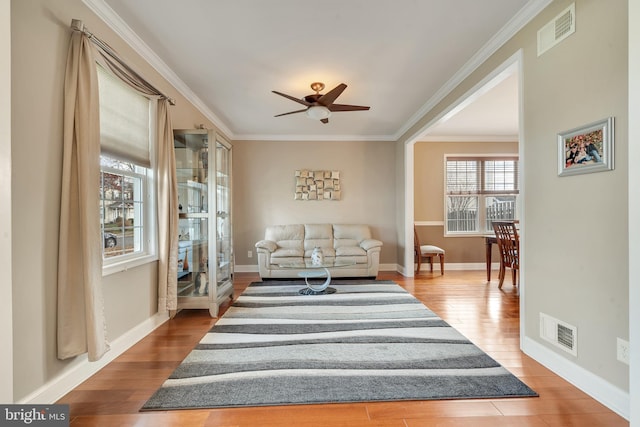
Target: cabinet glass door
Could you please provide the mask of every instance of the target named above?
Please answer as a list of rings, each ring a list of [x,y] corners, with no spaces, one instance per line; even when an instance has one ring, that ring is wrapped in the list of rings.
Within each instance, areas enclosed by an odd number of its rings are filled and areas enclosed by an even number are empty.
[[[230,147],[220,141],[216,141],[216,219],[217,261],[216,284],[220,287],[231,281],[231,278],[233,265],[232,260],[231,227],[230,207],[231,201],[230,178]]]
[[[209,294],[208,276],[209,243],[209,215],[208,211],[209,199],[208,178],[209,174],[208,163],[208,133],[186,133],[176,132],[174,141],[178,187],[178,211],[179,215],[178,226],[179,239],[178,246],[178,298],[205,297]]]

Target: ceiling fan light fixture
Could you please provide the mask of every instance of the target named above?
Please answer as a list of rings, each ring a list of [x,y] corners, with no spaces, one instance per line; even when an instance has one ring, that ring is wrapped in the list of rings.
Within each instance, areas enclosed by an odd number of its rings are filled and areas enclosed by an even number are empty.
[[[317,106],[312,106],[307,109],[306,114],[308,118],[316,120],[326,119],[326,118],[330,117],[331,113],[331,112],[327,107],[323,106],[319,106],[315,105]]]

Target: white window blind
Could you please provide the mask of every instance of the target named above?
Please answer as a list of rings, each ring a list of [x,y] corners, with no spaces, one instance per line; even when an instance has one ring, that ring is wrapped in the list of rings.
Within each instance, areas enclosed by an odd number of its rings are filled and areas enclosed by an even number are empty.
[[[102,154],[124,161],[130,161],[144,167],[151,167],[149,143],[150,137],[150,103],[149,99],[126,86],[98,66],[98,74],[100,105],[100,122],[101,150]]]
[[[455,157],[451,156],[446,158],[446,177],[447,193],[451,195],[474,194],[511,193],[518,194],[518,162],[517,158],[508,158],[508,157],[496,159],[477,157]]]

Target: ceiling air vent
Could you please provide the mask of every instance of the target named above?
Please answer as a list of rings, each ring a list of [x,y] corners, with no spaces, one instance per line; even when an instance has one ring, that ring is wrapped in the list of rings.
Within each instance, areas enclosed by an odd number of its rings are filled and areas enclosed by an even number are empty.
[[[540,312],[540,336],[547,341],[577,357],[577,327],[565,323],[550,316]]]
[[[575,32],[575,3],[572,3],[571,5],[537,32],[537,38],[538,56],[539,56]]]

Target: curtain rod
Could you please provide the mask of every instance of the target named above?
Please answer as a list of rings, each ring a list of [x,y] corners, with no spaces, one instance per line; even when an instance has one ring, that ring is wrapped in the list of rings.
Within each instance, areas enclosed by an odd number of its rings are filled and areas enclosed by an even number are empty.
[[[166,95],[157,89],[143,77],[125,63],[110,46],[87,29],[82,20],[76,19],[72,19],[71,25],[71,29],[75,31],[79,31],[83,33],[96,45],[101,49],[116,59],[129,68],[131,72],[136,74],[140,79],[144,81],[147,85],[161,96],[167,99],[170,105],[175,105],[176,103],[174,99]]]

